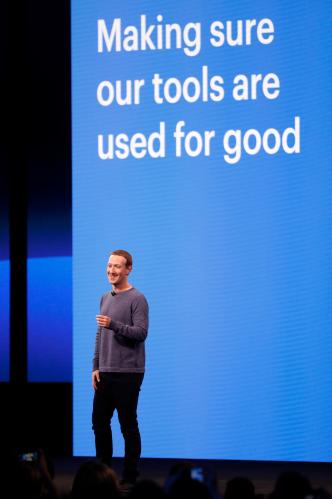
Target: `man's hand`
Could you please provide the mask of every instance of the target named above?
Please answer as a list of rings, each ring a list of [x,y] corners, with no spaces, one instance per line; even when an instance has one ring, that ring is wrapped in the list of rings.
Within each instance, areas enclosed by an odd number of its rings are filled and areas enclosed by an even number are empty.
[[[109,327],[111,323],[111,317],[106,316],[102,315],[96,315],[97,324],[102,327],[104,327],[109,328]]]
[[[96,370],[92,372],[92,385],[94,389],[95,390],[96,390],[100,381],[99,370]]]

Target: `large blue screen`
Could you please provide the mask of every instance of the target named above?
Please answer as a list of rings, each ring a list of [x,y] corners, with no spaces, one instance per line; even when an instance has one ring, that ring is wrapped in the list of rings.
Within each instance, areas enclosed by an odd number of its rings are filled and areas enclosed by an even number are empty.
[[[131,282],[146,295],[150,305],[151,321],[147,343],[147,367],[138,408],[144,457],[306,461],[331,461],[332,451],[332,333],[332,237],[331,108],[332,84],[331,59],[332,39],[330,2],[276,1],[179,1],[152,2],[72,0],[73,247],[74,445],[74,455],[93,455],[91,367],[100,297],[108,289],[105,266],[111,250],[125,248],[135,256]],[[115,455],[123,455],[123,442],[115,423]]]

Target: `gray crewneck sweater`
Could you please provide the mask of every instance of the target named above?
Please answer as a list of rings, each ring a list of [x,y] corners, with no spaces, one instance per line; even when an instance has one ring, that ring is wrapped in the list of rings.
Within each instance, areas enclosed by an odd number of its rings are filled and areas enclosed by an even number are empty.
[[[111,317],[111,323],[109,328],[98,327],[96,336],[95,351],[93,361],[93,371],[98,369],[102,372],[144,372],[145,368],[145,347],[144,343],[147,336],[148,328],[148,304],[146,299],[142,293],[134,287],[126,291],[118,293],[113,296],[110,291],[101,297],[100,314]]]

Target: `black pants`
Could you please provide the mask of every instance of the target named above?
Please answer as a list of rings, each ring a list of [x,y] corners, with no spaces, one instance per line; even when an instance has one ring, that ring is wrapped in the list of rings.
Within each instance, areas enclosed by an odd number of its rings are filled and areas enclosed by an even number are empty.
[[[117,410],[121,431],[123,435],[125,443],[125,451],[123,477],[126,480],[135,480],[138,474],[138,464],[141,452],[141,441],[137,419],[137,407],[140,388],[144,377],[144,373],[128,373],[100,372],[100,381],[94,395],[92,421],[93,429],[95,435],[96,455],[100,460],[111,466],[113,451],[113,447],[111,425],[111,419],[115,409]]]

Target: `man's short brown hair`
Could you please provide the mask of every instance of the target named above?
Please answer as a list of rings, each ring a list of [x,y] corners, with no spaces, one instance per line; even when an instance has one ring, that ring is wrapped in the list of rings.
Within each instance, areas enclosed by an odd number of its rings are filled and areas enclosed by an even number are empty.
[[[116,255],[124,257],[126,260],[126,266],[127,268],[132,267],[133,262],[132,259],[132,255],[128,252],[124,250],[120,249],[118,250],[116,250],[111,253],[112,255]]]

